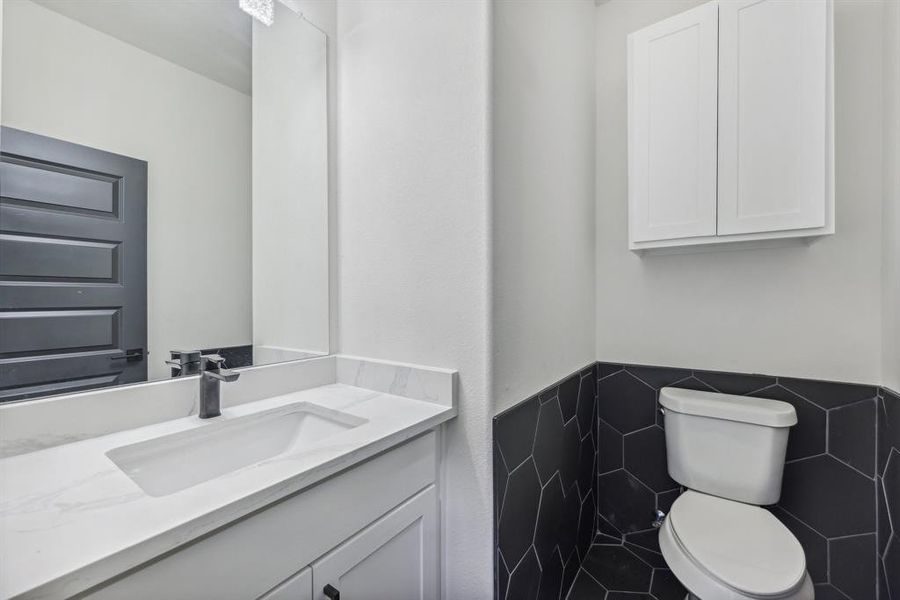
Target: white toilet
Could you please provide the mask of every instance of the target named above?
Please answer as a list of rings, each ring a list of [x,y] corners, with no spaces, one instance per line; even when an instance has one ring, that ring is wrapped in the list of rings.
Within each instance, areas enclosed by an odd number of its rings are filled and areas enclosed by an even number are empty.
[[[663,387],[660,398],[664,413],[669,475],[688,489],[675,501],[660,530],[659,539],[662,554],[673,573],[689,591],[693,600],[813,600],[813,584],[807,572],[804,551],[791,532],[768,511],[759,505],[774,504],[779,498],[789,428],[797,423],[796,411],[790,404],[778,401]]]

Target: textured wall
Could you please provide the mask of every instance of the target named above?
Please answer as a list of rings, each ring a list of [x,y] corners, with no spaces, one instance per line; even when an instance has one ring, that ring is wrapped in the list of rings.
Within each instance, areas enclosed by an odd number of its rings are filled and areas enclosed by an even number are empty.
[[[497,413],[594,360],[594,85],[593,81],[594,7],[593,0],[498,0],[493,3],[492,171],[492,245],[493,399]]]
[[[883,288],[882,305],[884,325],[882,371],[882,385],[894,390],[900,390],[900,166],[900,86],[900,2],[887,0],[884,4],[884,90],[883,171],[884,179],[883,232]]]
[[[592,367],[578,372],[494,418],[493,427],[496,598],[514,600],[563,598],[576,576],[592,542],[596,526],[596,369]]]
[[[492,587],[490,421],[493,412],[489,392],[489,185],[488,166],[489,6],[487,0],[410,2],[403,0],[350,0],[338,2],[339,88],[340,92],[338,240],[339,315],[340,329],[337,347],[343,353],[458,369],[459,416],[445,429],[442,502],[443,548],[442,581],[445,598],[484,598]]]

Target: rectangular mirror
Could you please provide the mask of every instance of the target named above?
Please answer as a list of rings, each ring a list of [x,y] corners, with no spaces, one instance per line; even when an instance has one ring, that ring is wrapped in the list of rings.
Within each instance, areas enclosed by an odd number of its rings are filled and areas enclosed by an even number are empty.
[[[221,354],[230,368],[320,356],[329,352],[327,100],[326,36],[285,3],[274,0],[274,20],[269,26],[242,11],[239,0],[2,0],[2,67],[0,83],[0,402],[195,374],[196,352]]]

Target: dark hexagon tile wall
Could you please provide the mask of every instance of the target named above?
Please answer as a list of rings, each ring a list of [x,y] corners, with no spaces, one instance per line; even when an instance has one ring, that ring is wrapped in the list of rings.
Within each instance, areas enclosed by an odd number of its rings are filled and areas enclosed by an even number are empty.
[[[747,395],[767,398],[787,402],[793,405],[796,411],[798,419],[797,425],[792,428],[789,438],[786,456],[786,460],[792,460],[820,455],[826,451],[827,431],[827,412],[814,404],[780,385],[773,385],[750,393]]]
[[[594,580],[610,592],[605,598],[627,597],[663,600],[684,598],[685,590],[666,567],[656,540],[657,530],[650,528],[657,509],[666,511],[680,492],[680,486],[669,477],[665,457],[665,434],[658,416],[658,389],[677,382],[694,389],[711,389],[709,385],[695,378],[691,370],[637,367],[600,363],[598,367],[598,445],[599,449],[598,500],[601,533],[582,567],[587,576],[577,579],[570,598],[587,597],[578,587]],[[609,556],[619,559],[618,569],[626,572],[615,576],[609,565]],[[604,456],[605,449],[611,453],[609,457]]]
[[[879,393],[876,412],[878,431],[877,438],[878,442],[876,468],[876,478],[878,498],[877,519],[878,523],[877,544],[879,600],[900,600],[900,395],[882,387]]]
[[[636,431],[654,424],[656,420],[656,390],[626,370],[622,370],[602,378],[598,381],[598,397],[618,400],[614,402],[606,402],[600,401],[598,407],[601,423],[607,424],[623,435]]]
[[[597,436],[596,365],[591,365],[495,417],[493,421],[494,452],[495,562],[495,598],[511,600],[563,600],[572,584],[590,547],[597,527]]]
[[[718,372],[598,363],[598,479],[600,522],[603,542],[617,544],[653,569],[654,585],[640,590],[619,590],[645,593],[647,598],[683,598],[683,590],[667,569],[657,550],[646,541],[655,539],[655,530],[649,529],[656,508],[667,512],[681,489],[668,477],[662,419],[658,415],[659,388],[669,386],[783,400],[795,406],[801,423],[791,431],[781,501],[770,510],[790,529],[805,548],[809,572],[817,586],[817,597],[857,600],[876,600],[879,585],[874,566],[881,563],[883,588],[891,587],[890,578],[900,573],[900,539],[891,529],[887,543],[878,537],[879,523],[884,524],[876,502],[876,479],[884,480],[885,512],[890,512],[886,481],[897,476],[896,489],[900,490],[900,449],[884,446],[885,435],[877,436],[881,442],[876,449],[876,429],[900,433],[900,403],[894,396],[891,402],[874,386]],[[581,568],[600,585],[612,590],[603,570],[592,572],[593,560],[587,560]],[[900,600],[895,591],[894,599],[882,592],[879,600]],[[893,506],[900,508],[900,492],[895,492]]]
[[[769,509],[791,530],[803,546],[818,600],[900,600],[900,395],[870,386],[767,376],[603,363],[596,363],[494,418],[496,597],[501,599],[682,600],[686,591],[664,564],[654,529],[648,528],[656,509],[668,512],[682,489],[667,476],[663,423],[658,410],[658,392],[664,385],[783,400],[795,406],[800,422],[791,432],[781,502]]]

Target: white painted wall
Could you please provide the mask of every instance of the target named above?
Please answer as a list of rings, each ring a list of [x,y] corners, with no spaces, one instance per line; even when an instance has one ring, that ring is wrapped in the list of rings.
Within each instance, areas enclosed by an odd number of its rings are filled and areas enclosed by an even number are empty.
[[[435,0],[412,2],[405,0],[343,0],[338,3],[338,45],[340,49],[339,196],[339,350],[344,353],[453,368],[459,371],[459,417],[447,427],[444,440],[443,537],[443,589],[445,598],[489,598],[493,578],[489,371],[489,232],[489,5],[487,0]]]
[[[494,2],[492,72],[493,242],[493,397],[498,413],[594,361],[594,279],[595,275],[594,244],[594,0],[499,0]]]
[[[289,7],[325,34],[331,40],[337,36],[337,0],[280,0],[281,3]]]
[[[883,264],[884,283],[882,304],[884,324],[883,329],[883,343],[882,384],[896,391],[900,391],[900,2],[890,1],[885,3],[884,28],[884,150],[883,165],[884,169]]]
[[[201,339],[206,347],[250,344],[250,97],[25,0],[4,2],[2,124],[149,161],[148,202],[148,311],[151,378],[167,376],[168,370],[163,363],[169,349],[196,346]]]
[[[612,0],[596,7],[597,119],[597,358],[605,360],[777,374],[873,383],[881,380],[882,198],[882,3],[840,0],[835,4],[836,170],[837,234],[806,247],[641,257],[627,251],[626,206],[626,34],[695,5],[697,0]]]
[[[338,85],[338,69],[339,55],[337,41],[337,0],[281,0],[326,34],[327,38],[328,74],[328,151],[329,173],[328,181],[329,197],[328,217],[329,239],[329,339],[332,344],[338,343],[338,306],[340,290],[338,251],[338,242],[339,230],[337,218],[338,194]]]
[[[327,68],[326,35],[282,3],[276,3],[272,26],[253,21],[252,82],[252,240],[253,340],[256,362],[284,357],[301,358],[304,352],[328,353],[329,349],[329,305]]]

